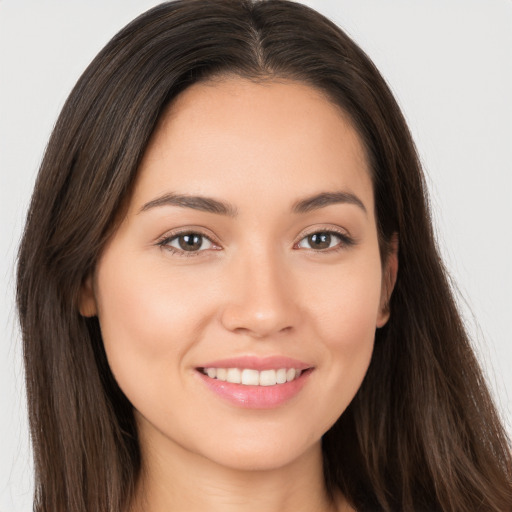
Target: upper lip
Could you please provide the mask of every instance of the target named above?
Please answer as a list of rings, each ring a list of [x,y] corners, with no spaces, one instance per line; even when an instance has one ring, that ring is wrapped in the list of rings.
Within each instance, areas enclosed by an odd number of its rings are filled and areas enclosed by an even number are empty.
[[[238,356],[240,357],[235,357],[205,362],[204,364],[198,365],[198,368],[229,368],[252,369],[260,371],[274,369],[291,368],[305,370],[312,367],[312,365],[296,359],[284,356],[269,356],[265,357],[253,356]]]

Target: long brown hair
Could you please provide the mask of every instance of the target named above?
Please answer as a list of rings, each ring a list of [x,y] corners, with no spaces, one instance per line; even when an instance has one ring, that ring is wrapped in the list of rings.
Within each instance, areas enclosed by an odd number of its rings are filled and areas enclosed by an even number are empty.
[[[35,461],[35,512],[121,512],[128,508],[140,470],[140,453],[132,407],[114,380],[106,359],[97,318],[82,318],[77,305],[82,282],[91,273],[127,202],[145,147],[166,105],[190,84],[220,75],[233,74],[255,80],[286,78],[303,82],[322,91],[348,114],[364,143],[371,168],[382,258],[394,233],[398,233],[400,268],[390,305],[391,321],[376,333],[374,353],[365,380],[350,406],[323,438],[324,474],[328,492],[340,489],[358,511],[503,511],[512,509],[512,464],[510,447],[460,319],[434,239],[422,171],[408,128],[391,92],[369,58],[337,26],[306,6],[282,0],[183,0],[159,5],[133,21],[110,41],[82,75],[63,108],[48,145],[35,188],[19,254],[17,298],[23,338],[29,413]]]

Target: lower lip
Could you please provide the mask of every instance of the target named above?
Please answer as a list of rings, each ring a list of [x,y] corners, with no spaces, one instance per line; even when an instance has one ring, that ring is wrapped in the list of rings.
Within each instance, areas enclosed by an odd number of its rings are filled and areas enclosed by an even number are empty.
[[[297,395],[305,385],[313,369],[309,369],[302,372],[299,378],[289,382],[272,386],[253,386],[240,384],[236,384],[211,378],[197,370],[198,375],[211,391],[231,403],[241,408],[256,409],[269,409],[276,408],[283,405]]]

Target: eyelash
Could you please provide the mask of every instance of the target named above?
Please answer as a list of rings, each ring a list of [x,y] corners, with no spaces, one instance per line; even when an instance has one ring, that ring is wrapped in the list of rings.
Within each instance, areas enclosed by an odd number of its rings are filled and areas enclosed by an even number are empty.
[[[166,250],[170,252],[179,256],[188,257],[195,257],[200,255],[205,250],[191,251],[187,251],[178,249],[169,245],[173,241],[184,235],[197,236],[207,240],[215,246],[217,245],[210,237],[202,233],[196,231],[190,230],[185,230],[180,232],[174,233],[169,236],[166,236],[157,242],[157,245]]]
[[[298,249],[298,246],[302,241],[311,236],[319,234],[325,234],[337,237],[340,241],[333,247],[325,249],[316,249],[310,248],[309,250],[317,254],[324,253],[334,253],[355,245],[355,240],[343,232],[330,228],[331,229],[317,230],[304,234],[297,243],[294,244],[294,249]],[[184,257],[194,257],[198,256],[207,249],[192,251],[187,251],[175,248],[168,244],[184,235],[197,236],[207,240],[215,246],[217,245],[210,237],[202,233],[195,231],[182,231],[180,232],[171,234],[170,236],[166,236],[157,242],[157,245],[173,254]]]
[[[315,230],[308,233],[304,234],[298,242],[294,244],[294,248],[298,246],[301,242],[309,237],[314,235],[325,234],[336,237],[340,240],[334,247],[330,247],[325,249],[316,249],[310,248],[309,250],[317,254],[323,253],[323,254],[327,253],[330,254],[335,253],[348,248],[355,245],[355,240],[344,232],[331,228],[329,229],[319,230]]]

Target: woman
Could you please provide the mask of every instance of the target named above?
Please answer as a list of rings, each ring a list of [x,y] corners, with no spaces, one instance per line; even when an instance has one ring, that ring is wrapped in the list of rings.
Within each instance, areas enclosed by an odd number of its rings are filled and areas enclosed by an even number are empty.
[[[508,510],[512,501],[510,448],[462,326],[434,243],[420,167],[406,124],[386,84],[363,52],[334,25],[307,7],[282,1],[252,2],[230,1],[164,3],[132,22],[106,46],[82,76],[63,109],[47,149],[33,197],[19,258],[18,303],[25,346],[28,397],[36,467],[36,511],[276,510]]]

